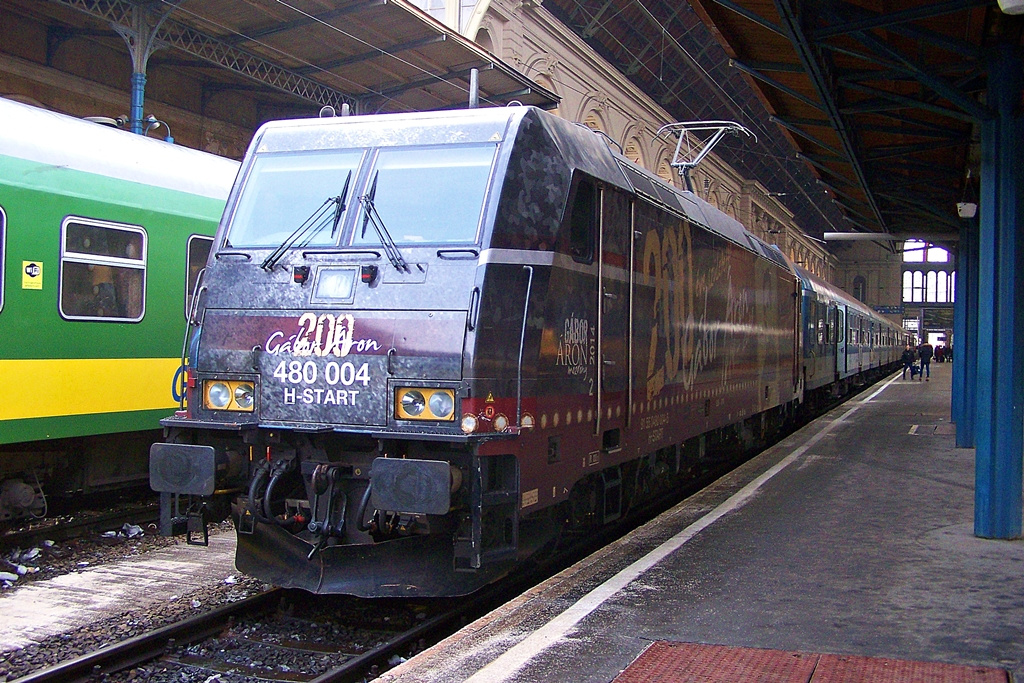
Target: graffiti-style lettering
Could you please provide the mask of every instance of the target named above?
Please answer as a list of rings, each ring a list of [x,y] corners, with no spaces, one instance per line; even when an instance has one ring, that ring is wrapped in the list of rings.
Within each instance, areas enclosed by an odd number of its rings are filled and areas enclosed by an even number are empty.
[[[314,313],[305,313],[299,318],[297,332],[288,336],[281,330],[275,331],[269,335],[264,345],[266,352],[273,355],[287,353],[297,356],[327,356],[344,357],[353,352],[364,353],[376,351],[382,347],[375,339],[355,339],[354,334],[354,317],[350,314],[337,315],[326,313],[318,315]]]
[[[651,333],[648,352],[647,383],[647,399],[658,396],[667,384],[681,384],[685,390],[694,386],[702,371],[718,361],[722,361],[721,383],[727,381],[732,364],[731,359],[742,352],[749,339],[747,333],[753,322],[754,308],[751,291],[734,285],[728,247],[702,251],[697,260],[690,224],[684,223],[666,229],[663,233],[653,230],[647,232],[643,249],[642,268],[654,287]],[[720,351],[728,348],[729,358],[720,358]],[[724,344],[726,337],[730,337],[730,344]]]

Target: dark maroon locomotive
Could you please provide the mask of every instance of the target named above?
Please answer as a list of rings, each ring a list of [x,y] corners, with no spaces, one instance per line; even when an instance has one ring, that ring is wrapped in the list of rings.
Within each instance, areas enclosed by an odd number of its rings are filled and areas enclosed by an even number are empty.
[[[187,409],[164,421],[169,438],[151,451],[151,480],[157,491],[190,496],[200,505],[218,493],[236,491],[237,568],[273,583],[317,592],[383,596],[466,594],[499,577],[567,528],[583,529],[615,519],[646,496],[679,481],[712,444],[737,439],[753,442],[782,423],[803,398],[801,279],[779,251],[752,237],[735,221],[612,152],[597,134],[531,107],[275,122],[261,128],[250,147],[221,224],[191,320]]]

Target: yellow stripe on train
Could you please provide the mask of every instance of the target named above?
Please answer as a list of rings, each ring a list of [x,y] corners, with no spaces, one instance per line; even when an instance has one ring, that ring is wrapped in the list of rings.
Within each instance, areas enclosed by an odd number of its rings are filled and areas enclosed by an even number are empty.
[[[4,387],[0,402],[0,420],[95,414],[174,408],[177,404],[172,395],[172,381],[180,363],[180,358],[148,358],[114,359],[74,359],[0,360],[0,375]]]

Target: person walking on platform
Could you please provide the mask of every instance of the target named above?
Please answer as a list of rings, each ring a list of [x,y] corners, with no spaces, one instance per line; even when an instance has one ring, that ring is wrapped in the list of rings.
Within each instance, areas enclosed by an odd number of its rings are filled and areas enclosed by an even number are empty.
[[[921,367],[920,377],[924,377],[926,381],[930,381],[930,362],[933,355],[933,346],[926,341],[917,348],[921,362]]]
[[[911,373],[911,380],[914,376],[913,366],[917,358],[917,351],[909,344],[907,344],[903,352],[901,357],[903,365],[902,379],[906,379],[908,369]]]

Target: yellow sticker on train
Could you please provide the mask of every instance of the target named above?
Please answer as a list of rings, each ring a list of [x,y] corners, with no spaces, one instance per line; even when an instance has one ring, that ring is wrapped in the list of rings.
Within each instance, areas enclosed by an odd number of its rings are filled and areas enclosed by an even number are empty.
[[[23,261],[22,278],[22,289],[31,290],[42,290],[43,286],[43,266],[42,262],[32,261]]]

